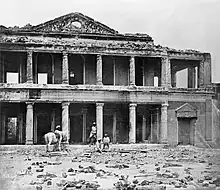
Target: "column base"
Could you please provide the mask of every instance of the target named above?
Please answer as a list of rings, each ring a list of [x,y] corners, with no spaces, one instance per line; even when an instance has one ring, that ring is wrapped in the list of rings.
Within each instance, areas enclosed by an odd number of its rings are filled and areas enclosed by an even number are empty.
[[[96,85],[102,86],[104,84],[101,82],[97,82]]]
[[[33,143],[34,145],[33,140],[27,140],[25,143],[25,145],[33,145]]]
[[[168,140],[164,139],[165,140],[161,140],[160,143],[161,144],[168,144]]]

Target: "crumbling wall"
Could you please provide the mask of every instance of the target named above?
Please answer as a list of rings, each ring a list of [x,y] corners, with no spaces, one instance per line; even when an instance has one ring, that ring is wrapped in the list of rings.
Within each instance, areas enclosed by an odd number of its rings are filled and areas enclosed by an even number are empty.
[[[215,147],[220,148],[220,102],[218,100],[214,99],[212,101],[212,117],[213,115],[212,120],[212,140],[214,144]]]
[[[200,147],[210,147],[209,143],[209,139],[207,135],[207,131],[212,129],[210,125],[207,126],[206,123],[208,123],[207,120],[210,120],[209,115],[206,115],[206,103],[200,102],[188,102],[191,105],[197,109],[197,119],[190,123],[194,125],[189,126],[195,128],[194,133],[194,145]],[[178,120],[176,114],[176,109],[186,103],[186,102],[169,102],[168,113],[168,142],[170,145],[174,145],[178,144]]]

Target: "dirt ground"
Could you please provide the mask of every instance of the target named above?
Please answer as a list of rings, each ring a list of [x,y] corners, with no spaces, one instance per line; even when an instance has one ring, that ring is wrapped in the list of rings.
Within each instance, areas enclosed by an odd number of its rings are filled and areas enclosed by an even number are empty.
[[[146,147],[120,148],[120,146],[111,149],[110,151],[101,153],[95,152],[93,148],[87,146],[83,149],[78,149],[70,148],[70,152],[56,153],[47,154],[42,150],[19,150],[1,150],[0,155],[0,190],[17,189],[36,190],[53,190],[58,189],[62,190],[85,189],[116,189],[120,190],[133,189],[152,189],[156,190],[163,189],[220,189],[220,150],[195,148],[191,146],[179,146],[175,148],[152,148]]]

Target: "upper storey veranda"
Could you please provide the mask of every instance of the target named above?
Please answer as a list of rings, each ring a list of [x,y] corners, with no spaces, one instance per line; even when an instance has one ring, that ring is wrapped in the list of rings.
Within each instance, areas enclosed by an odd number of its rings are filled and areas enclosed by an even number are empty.
[[[128,86],[132,86],[129,90],[137,91],[138,89],[133,87],[150,87],[154,90],[170,91],[177,90],[178,86],[177,74],[183,70],[187,70],[188,74],[188,79],[186,79],[186,88],[194,93],[195,89],[200,92],[209,91],[211,86],[211,57],[209,53],[204,53],[194,50],[178,50],[154,44],[153,38],[146,34],[121,34],[117,31],[80,13],[72,13],[35,26],[27,25],[23,27],[8,27],[0,26],[0,78],[1,88],[9,88],[10,78],[11,74],[16,79],[14,83],[29,83],[28,88],[41,88],[40,84],[53,84],[49,87],[55,88],[56,84],[65,84],[69,88],[73,88],[77,85],[82,85],[76,89],[91,88],[91,85],[100,86],[121,86],[115,89],[127,89]],[[16,88],[25,86],[19,84]],[[141,91],[148,88],[140,88]],[[109,87],[105,89],[109,90]]]

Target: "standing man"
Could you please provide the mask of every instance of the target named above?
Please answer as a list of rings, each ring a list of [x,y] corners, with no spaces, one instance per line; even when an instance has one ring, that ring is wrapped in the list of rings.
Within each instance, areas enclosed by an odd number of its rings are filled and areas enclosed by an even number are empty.
[[[67,141],[67,136],[61,129],[60,125],[57,125],[54,132],[56,136],[58,143],[57,141],[58,144],[58,148],[60,152],[61,149],[61,142],[63,142]]]
[[[92,122],[94,123],[92,124],[89,138],[90,142],[90,146],[92,144],[95,144],[97,139],[97,129],[96,122]]]

